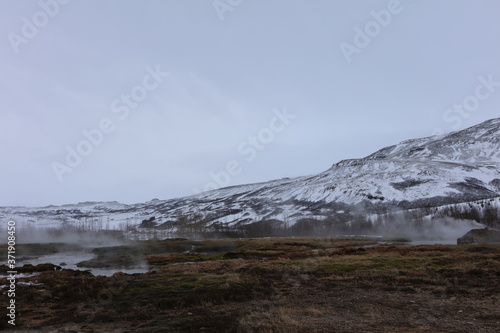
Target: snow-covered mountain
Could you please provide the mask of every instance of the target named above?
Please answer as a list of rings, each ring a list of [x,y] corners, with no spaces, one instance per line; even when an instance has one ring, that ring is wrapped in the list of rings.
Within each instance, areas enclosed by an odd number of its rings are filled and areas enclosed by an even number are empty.
[[[128,205],[115,202],[91,203],[36,208],[10,207],[0,208],[0,214],[3,218],[43,225],[65,222],[76,223],[89,218],[99,218],[111,227],[124,223],[137,224],[143,219],[154,216],[157,222],[172,223],[182,217],[197,215],[202,217],[203,224],[222,223],[228,225],[246,224],[266,219],[276,219],[292,223],[303,218],[321,218],[350,211],[373,213],[391,209],[404,209],[424,207],[434,207],[489,198],[500,197],[500,117],[463,130],[444,135],[404,141],[396,145],[384,148],[364,158],[339,161],[321,174],[291,179],[287,178],[261,183],[227,187],[187,197],[167,200],[155,200],[144,203]]]

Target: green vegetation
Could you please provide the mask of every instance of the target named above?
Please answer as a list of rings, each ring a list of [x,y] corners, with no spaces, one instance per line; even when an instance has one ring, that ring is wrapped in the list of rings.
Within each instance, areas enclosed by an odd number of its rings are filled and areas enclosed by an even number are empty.
[[[247,301],[259,296],[270,294],[272,290],[269,284],[257,277],[248,275],[233,273],[224,273],[220,274],[206,273],[195,273],[187,275],[182,273],[174,274],[160,274],[151,274],[142,276],[130,282],[124,290],[113,299],[113,304],[125,306],[132,303],[141,306],[151,306],[159,309],[169,307],[182,307],[198,305],[202,305],[207,302],[214,304],[221,304],[236,301],[238,302]]]
[[[316,250],[324,250],[334,246],[341,248],[347,248],[357,245],[363,246],[377,244],[373,239],[357,239],[333,238],[327,239],[299,238],[287,239],[271,238],[249,239],[220,239],[190,240],[182,238],[174,239],[141,241],[128,245],[98,248],[91,251],[96,254],[96,258],[80,262],[77,266],[93,268],[131,267],[146,262],[150,266],[157,268],[161,266],[178,263],[231,259],[256,259],[290,257],[302,257],[312,255],[307,251]]]
[[[357,331],[387,332],[396,327],[408,332],[419,332],[425,326],[429,331],[450,332],[463,331],[468,322],[475,322],[475,331],[494,332],[500,319],[496,311],[500,293],[500,286],[496,283],[500,278],[500,245],[453,246],[431,245],[377,244],[374,239],[267,238],[261,239],[189,240],[185,239],[139,242],[125,246],[96,249],[97,263],[118,266],[130,258],[145,260],[156,268],[148,273],[132,275],[117,273],[111,277],[96,277],[87,272],[69,270],[57,271],[40,267],[41,274],[26,279],[35,285],[19,285],[17,303],[23,315],[18,322],[22,328],[56,330],[67,327],[69,321],[75,325],[75,331],[93,330],[98,333],[117,327],[124,332],[302,332],[331,332],[333,327],[345,327],[344,332]],[[0,295],[0,302],[7,302],[6,295]]]
[[[31,244],[15,244],[16,258],[20,258],[24,256],[38,256],[57,253],[59,252],[74,251],[80,250],[81,246],[75,244],[59,243],[35,243]],[[5,262],[7,259],[8,248],[8,244],[0,244],[1,259]]]

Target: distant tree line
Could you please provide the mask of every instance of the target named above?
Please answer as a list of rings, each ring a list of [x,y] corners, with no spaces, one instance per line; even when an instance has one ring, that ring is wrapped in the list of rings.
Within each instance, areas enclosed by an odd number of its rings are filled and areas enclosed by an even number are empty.
[[[229,220],[224,221],[218,216],[198,210],[190,214],[179,215],[166,221],[151,215],[140,223],[127,221],[121,226],[121,230],[109,230],[110,218],[83,216],[74,223],[63,223],[60,228],[48,231],[54,236],[70,231],[78,233],[102,233],[108,229],[110,233],[120,233],[130,239],[159,239],[173,237],[198,238],[262,237],[319,236],[396,234],[403,230],[410,231],[415,233],[424,232],[436,221],[451,220],[466,220],[478,222],[493,228],[500,228],[500,198],[493,198],[474,202],[437,207],[427,207],[402,210],[379,207],[376,214],[368,214],[364,208],[358,211],[345,208],[327,216],[311,218],[306,217],[295,220],[293,215],[283,214],[283,219],[271,219],[263,217],[253,221],[247,221],[233,222]]]
[[[353,211],[341,214],[333,214],[320,218],[302,218],[291,224],[288,218],[283,221],[278,219],[263,219],[247,224],[238,224],[231,226],[227,223],[207,221],[207,215],[199,212],[188,215],[178,216],[176,220],[168,223],[165,227],[176,228],[178,237],[274,237],[307,236],[358,235],[360,234],[371,235],[392,232],[397,233],[402,227],[409,228],[416,232],[422,231],[435,221],[444,219],[467,220],[474,221],[495,228],[500,228],[500,212],[499,205],[500,198],[493,198],[472,203],[458,204],[440,207],[429,207],[406,210],[388,210],[375,214],[357,213]]]

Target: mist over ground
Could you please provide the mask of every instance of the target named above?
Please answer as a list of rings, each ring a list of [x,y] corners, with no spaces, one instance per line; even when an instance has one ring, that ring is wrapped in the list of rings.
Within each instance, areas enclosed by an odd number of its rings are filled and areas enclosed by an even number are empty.
[[[438,219],[430,219],[417,224],[408,224],[403,222],[389,226],[385,229],[381,230],[385,236],[394,235],[401,236],[409,239],[413,241],[421,240],[422,241],[455,241],[461,237],[472,229],[480,229],[485,228],[485,225],[476,222],[472,220],[461,220],[449,218],[440,218]]]
[[[87,230],[68,224],[63,224],[58,227],[47,227],[22,224],[18,224],[16,228],[16,244],[41,243],[63,243],[87,247],[99,247],[127,245],[133,240],[162,239],[180,237],[191,239],[249,237],[305,237],[312,236],[317,237],[356,236],[375,236],[387,239],[403,238],[413,241],[440,241],[448,243],[454,242],[472,229],[482,229],[487,226],[473,220],[449,218],[426,218],[414,220],[407,219],[403,215],[395,214],[392,219],[372,222],[365,218],[344,222],[337,221],[301,220],[292,225],[286,225],[283,221],[273,220],[261,221],[228,229],[224,231],[215,231],[209,228],[201,229],[183,229],[179,227],[171,230],[162,230],[154,228],[141,228],[131,227],[127,230],[109,230],[105,229],[93,230]],[[0,240],[0,244],[8,243],[6,237]],[[6,233],[6,226],[2,225],[0,229]]]
[[[74,226],[68,225],[62,225],[58,228],[51,227],[47,228],[28,225],[20,225],[18,224],[16,228],[16,244],[41,243],[64,243],[76,245],[83,247],[91,247],[114,246],[126,244],[128,242],[123,238],[123,234],[121,231],[113,230],[101,230],[97,231],[87,230],[82,230]],[[6,237],[0,240],[0,244],[4,244],[8,242]],[[2,232],[6,229],[4,225]]]

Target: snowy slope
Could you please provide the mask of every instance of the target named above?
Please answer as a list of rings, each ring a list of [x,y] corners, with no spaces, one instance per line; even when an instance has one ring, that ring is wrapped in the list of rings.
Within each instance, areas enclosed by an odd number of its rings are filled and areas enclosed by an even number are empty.
[[[132,205],[126,205],[115,202],[97,203],[83,203],[71,205],[36,208],[10,207],[0,208],[0,217],[32,223],[38,225],[54,225],[62,222],[81,223],[90,219],[98,219],[108,226],[117,228],[126,224],[136,224],[153,215],[158,222],[175,221],[179,216],[202,215],[206,224],[221,223],[232,225],[249,223],[263,219],[273,219],[286,220],[292,223],[302,218],[321,218],[347,210],[374,212],[387,207],[402,209],[421,207],[433,207],[500,196],[500,117],[464,130],[441,136],[407,140],[396,145],[384,148],[362,159],[345,160],[337,163],[327,170],[317,175],[291,179],[287,178],[261,183],[229,187],[211,191],[188,197],[165,200],[158,200]]]
[[[451,133],[447,135],[423,138],[404,141],[397,145],[384,148],[366,158],[381,158],[403,160],[409,159],[414,160],[452,161],[467,162],[500,162],[500,118],[495,118],[461,131]]]

